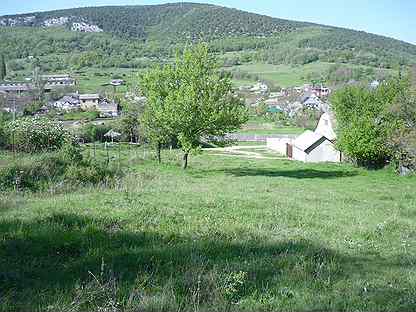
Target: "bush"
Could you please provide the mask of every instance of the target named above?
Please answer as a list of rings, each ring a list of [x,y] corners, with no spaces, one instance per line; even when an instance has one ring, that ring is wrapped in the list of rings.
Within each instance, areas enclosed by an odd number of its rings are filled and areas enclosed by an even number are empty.
[[[7,130],[6,126],[8,122],[9,122],[11,118],[11,114],[9,113],[4,112],[0,112],[0,148],[6,148],[8,144],[8,137]]]
[[[398,96],[395,103],[391,109],[391,113],[396,122],[396,128],[392,133],[388,141],[388,146],[392,151],[393,157],[397,166],[398,170],[402,175],[406,175],[412,172],[416,172],[416,93],[408,91]]]
[[[0,168],[0,189],[5,190],[9,189],[37,191],[42,190],[53,184],[67,183],[68,185],[91,184],[95,184],[112,179],[119,173],[113,168],[109,167],[103,162],[95,162],[88,160],[83,160],[80,148],[77,144],[71,141],[66,141],[62,148],[56,152],[32,155],[23,158],[10,164],[6,167]]]
[[[10,141],[14,137],[14,142],[9,141],[10,145],[14,143],[15,149],[19,151],[32,153],[49,150],[56,150],[62,147],[65,141],[70,136],[61,123],[45,118],[33,118],[28,117],[9,122],[5,130]]]
[[[350,87],[337,91],[331,99],[332,104],[336,114],[337,122],[338,139],[337,146],[346,156],[360,165],[375,167],[383,166],[392,156],[392,152],[388,145],[388,138],[397,126],[397,120],[391,116],[390,110],[398,95],[406,89],[407,85],[405,81],[397,80],[392,80],[387,83],[380,85],[377,89],[373,90],[363,86],[354,87]]]
[[[64,180],[72,184],[97,184],[104,181],[108,180],[112,178],[116,175],[116,171],[113,169],[108,167],[103,164],[99,163],[89,163],[85,166],[78,166],[74,164],[67,167],[64,176]]]
[[[104,136],[107,132],[111,130],[113,128],[109,125],[104,125],[106,124],[100,125],[88,124],[79,129],[78,136],[83,142],[88,143],[90,143],[99,141],[100,142],[104,142],[108,139]]]
[[[36,191],[42,189],[50,182],[55,181],[64,174],[66,165],[67,165],[57,154],[45,154],[38,156],[29,158],[24,161],[20,160],[13,163],[6,167],[0,169],[0,189],[13,189],[20,190],[27,189],[32,191]]]

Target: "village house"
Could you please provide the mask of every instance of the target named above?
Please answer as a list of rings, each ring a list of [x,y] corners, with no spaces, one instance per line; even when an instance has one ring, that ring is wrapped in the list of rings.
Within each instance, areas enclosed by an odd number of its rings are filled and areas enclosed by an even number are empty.
[[[106,99],[103,100],[98,103],[97,111],[99,112],[100,117],[117,117],[118,115],[118,104],[113,101],[110,101]]]
[[[99,94],[81,94],[80,96],[79,94],[80,105],[81,109],[85,111],[98,110],[98,106],[100,99],[100,98]]]
[[[119,107],[118,104],[113,101],[100,97],[99,94],[69,94],[64,96],[60,99],[56,101],[49,103],[49,106],[59,110],[67,112],[76,110],[91,111],[97,111],[100,117],[114,117],[118,116]]]
[[[57,74],[55,75],[44,75],[40,78],[45,81],[47,86],[50,87],[59,87],[70,86],[74,86],[76,83],[75,79],[74,79],[67,74]]]
[[[5,83],[0,83],[0,91],[7,93],[18,93],[27,92],[32,90],[32,88],[31,84],[23,82],[3,82]]]
[[[312,92],[315,96],[320,97],[326,97],[330,95],[330,89],[326,87],[322,86],[316,86],[312,88]]]
[[[268,86],[266,84],[259,82],[252,87],[251,87],[250,91],[255,93],[256,94],[263,94],[267,92],[268,90]]]
[[[378,80],[375,80],[371,82],[369,86],[371,87],[369,88],[375,89],[379,87],[380,83]]]
[[[318,96],[317,96],[313,93],[309,92],[304,95],[301,102],[304,107],[306,108],[313,109],[320,109],[322,105],[323,102],[320,100]]]
[[[308,130],[296,138],[285,137],[277,138],[271,138],[267,139],[267,147],[272,150],[276,151],[290,159],[306,162],[340,162],[342,159],[342,155],[335,147],[336,135],[334,129],[334,121],[330,113],[324,113],[321,117],[315,131]]]
[[[56,101],[50,103],[50,106],[56,109],[66,111],[71,111],[80,109],[80,104],[79,95],[77,94],[74,94],[70,95],[66,95]]]
[[[288,144],[288,150],[287,155],[290,159],[306,162],[341,162],[341,153],[335,149],[334,143],[321,134],[307,130],[294,141],[293,144]]]

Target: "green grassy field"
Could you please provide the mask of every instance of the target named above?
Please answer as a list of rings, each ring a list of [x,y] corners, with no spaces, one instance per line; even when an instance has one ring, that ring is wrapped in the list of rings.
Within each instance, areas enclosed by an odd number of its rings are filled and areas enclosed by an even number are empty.
[[[119,160],[127,170],[125,177],[113,185],[94,187],[56,186],[42,193],[0,193],[0,311],[326,311],[411,311],[416,309],[416,223],[416,177],[397,177],[392,170],[368,171],[343,164],[306,164],[282,160],[256,160],[211,155],[207,153],[191,157],[189,171],[181,171],[179,161],[180,155],[175,151],[163,151],[164,164],[159,166],[152,160],[153,154],[140,148],[123,147],[120,152],[114,147],[109,151],[113,163]],[[10,160],[10,154],[1,154],[0,160]],[[106,154],[99,149],[97,158]]]
[[[262,64],[263,63],[246,64],[232,67],[234,68],[232,69],[257,75],[262,79],[265,79],[274,82],[282,87],[289,87],[298,86],[307,83],[311,83],[305,78],[312,73],[324,73],[334,64],[323,62],[315,62],[304,65],[288,65],[280,64],[282,65]],[[353,68],[368,68],[365,66],[348,64],[344,67]],[[243,85],[245,81],[236,82],[237,86]],[[251,85],[248,80],[246,84]],[[387,72],[392,72],[389,70],[384,70]]]
[[[305,129],[299,127],[291,126],[278,126],[276,122],[273,122],[262,117],[256,116],[250,116],[250,118],[248,121],[237,133],[241,134],[250,135],[294,135],[301,134]]]

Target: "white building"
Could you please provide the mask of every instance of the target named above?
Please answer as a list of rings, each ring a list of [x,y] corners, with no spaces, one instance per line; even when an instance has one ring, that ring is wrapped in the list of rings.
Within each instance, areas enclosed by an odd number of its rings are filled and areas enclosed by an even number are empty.
[[[262,93],[266,93],[268,90],[268,86],[266,84],[259,82],[255,84],[250,90],[252,92],[260,94]]]
[[[289,138],[271,138],[267,139],[267,147],[272,150],[276,151],[281,154],[286,156],[291,159],[306,162],[342,162],[342,154],[335,147],[336,134],[334,130],[334,122],[329,113],[324,113],[321,117],[315,131],[306,130],[306,131],[295,139]]]
[[[99,113],[100,117],[117,117],[118,115],[118,104],[113,101],[109,101],[105,99],[98,104],[98,105],[97,109]]]
[[[60,99],[54,102],[51,102],[50,105],[51,106],[56,109],[60,110],[69,111],[76,110],[80,109],[80,103],[78,95],[68,95],[64,96]]]
[[[267,148],[276,152],[282,155],[286,156],[287,154],[288,145],[290,145],[293,143],[294,139],[289,137],[280,137],[278,138],[267,138],[266,140]]]
[[[306,162],[341,162],[341,153],[335,149],[335,144],[323,135],[317,132],[313,132],[308,130],[301,135],[293,142],[288,149],[288,157],[295,160]]]
[[[98,106],[100,98],[99,94],[81,94],[79,97],[81,108],[81,109],[86,111],[90,110],[98,110]]]

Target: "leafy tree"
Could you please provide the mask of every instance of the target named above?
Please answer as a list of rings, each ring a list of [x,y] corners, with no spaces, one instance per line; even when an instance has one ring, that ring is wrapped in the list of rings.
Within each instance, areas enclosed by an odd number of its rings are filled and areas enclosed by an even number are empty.
[[[299,127],[312,130],[315,128],[318,123],[320,116],[321,116],[321,112],[313,109],[304,108],[296,112],[296,114],[294,120],[296,126]]]
[[[41,106],[43,104],[45,92],[44,86],[45,88],[46,81],[42,78],[39,67],[35,67],[33,73],[33,91],[32,89],[33,96],[36,102]]]
[[[139,141],[140,129],[140,125],[139,121],[140,119],[140,115],[143,111],[143,106],[139,103],[130,103],[129,105],[123,104],[123,112],[122,116],[119,121],[118,128],[126,140],[137,143]]]
[[[402,80],[392,80],[384,84],[380,85],[377,89],[373,90],[363,86],[348,87],[338,91],[332,96],[331,102],[335,111],[337,120],[338,141],[337,144],[339,149],[358,164],[368,166],[379,166],[385,164],[386,160],[392,156],[392,152],[387,143],[389,137],[397,126],[397,119],[393,118],[389,112],[398,95],[406,89],[407,83]]]
[[[233,92],[230,75],[220,72],[216,59],[209,54],[206,45],[202,44],[185,50],[182,55],[177,56],[173,72],[174,78],[174,84],[169,84],[171,88],[167,97],[167,104],[170,115],[169,122],[177,135],[179,143],[183,151],[183,168],[187,169],[189,152],[198,150],[203,139],[216,136],[222,136],[241,127],[248,118],[248,111],[242,102]]]
[[[147,99],[145,109],[140,119],[142,125],[145,132],[146,137],[156,148],[158,162],[161,163],[161,149],[163,144],[168,143],[169,139],[173,136],[173,131],[171,125],[169,122],[169,113],[167,105],[167,99],[175,82],[174,81],[173,68],[170,64],[163,67],[155,67],[140,77],[140,85],[144,95]]]
[[[401,174],[404,175],[412,171],[416,171],[416,96],[414,86],[413,88],[400,93],[390,110],[393,117],[396,121],[396,126],[388,140],[388,146],[391,148],[394,159]],[[411,81],[414,82],[415,71],[413,73]]]
[[[3,81],[5,78],[7,74],[6,67],[5,59],[4,54],[1,54],[0,63],[0,81]]]
[[[266,103],[262,100],[256,107],[256,115],[260,117],[264,117],[267,113],[268,111],[268,107]]]
[[[178,55],[174,65],[168,65],[154,69],[145,75],[142,84],[143,91],[148,98],[148,103],[144,115],[143,122],[154,141],[160,143],[173,135],[176,136],[183,151],[183,168],[186,169],[188,165],[188,158],[190,153],[199,149],[203,139],[216,136],[221,136],[240,127],[248,118],[247,110],[242,102],[233,93],[230,75],[220,72],[215,58],[209,55],[207,45],[198,45],[184,51],[182,55]]]

